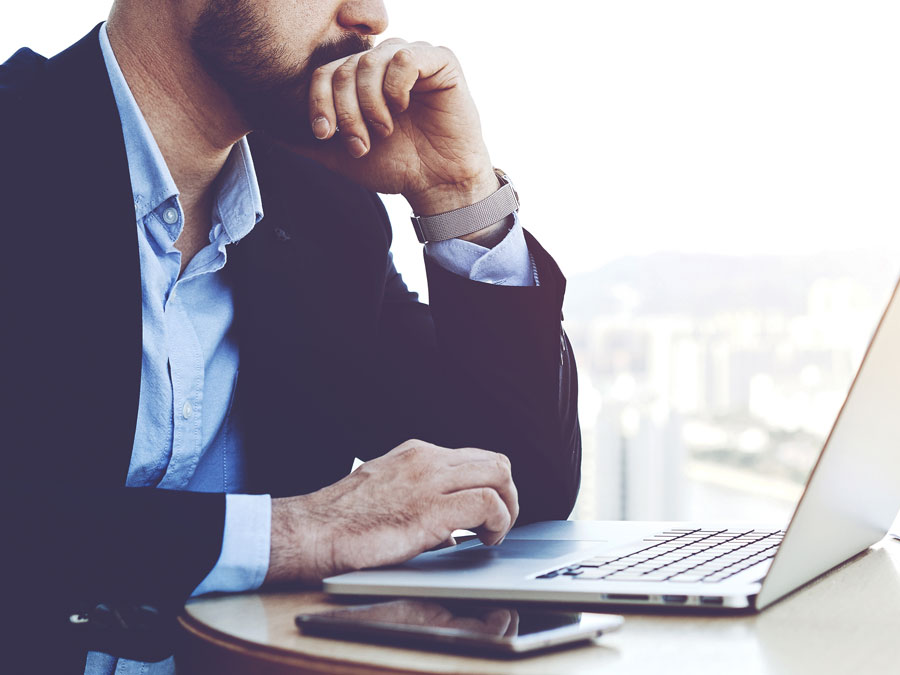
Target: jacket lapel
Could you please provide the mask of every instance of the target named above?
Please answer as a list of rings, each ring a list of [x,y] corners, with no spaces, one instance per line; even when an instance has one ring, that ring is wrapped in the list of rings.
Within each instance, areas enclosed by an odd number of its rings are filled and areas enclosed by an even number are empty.
[[[40,267],[53,267],[49,280],[65,279],[72,283],[41,288],[44,326],[34,332],[46,341],[47,367],[43,369],[50,380],[69,429],[57,429],[77,444],[72,459],[72,477],[80,477],[90,485],[123,485],[131,455],[139,399],[142,344],[140,267],[132,192],[120,120],[98,41],[99,25],[85,38],[47,62],[37,93],[41,119],[37,121],[42,132],[34,153],[44,175],[29,227],[48,230],[33,237],[40,243]]]

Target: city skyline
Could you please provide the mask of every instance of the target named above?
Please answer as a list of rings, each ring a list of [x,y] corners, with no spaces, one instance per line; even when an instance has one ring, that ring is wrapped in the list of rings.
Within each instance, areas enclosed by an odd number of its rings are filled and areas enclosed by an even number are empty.
[[[581,385],[580,412],[584,435],[584,488],[575,516],[606,519],[687,519],[701,517],[712,501],[732,517],[752,519],[762,512],[775,519],[787,516],[834,420],[894,282],[889,264],[875,265],[871,255],[809,256],[793,259],[757,257],[702,256],[672,254],[628,258],[589,275],[594,282],[573,294],[575,308],[567,314],[567,331],[578,359]],[[780,297],[770,292],[787,278],[794,282]],[[745,267],[751,263],[765,272],[749,279]],[[731,273],[721,272],[724,262],[734,267]],[[654,292],[678,301],[661,302]],[[657,281],[672,277],[667,287]],[[590,296],[598,300],[590,312]]]

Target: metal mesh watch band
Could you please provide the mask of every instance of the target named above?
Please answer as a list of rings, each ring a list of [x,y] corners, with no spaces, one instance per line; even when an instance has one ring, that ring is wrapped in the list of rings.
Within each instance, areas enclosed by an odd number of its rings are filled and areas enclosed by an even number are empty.
[[[436,215],[426,216],[411,215],[411,220],[420,243],[443,241],[474,233],[504,219],[519,208],[518,196],[509,177],[499,169],[494,169],[501,185],[497,191],[480,201],[470,205]]]

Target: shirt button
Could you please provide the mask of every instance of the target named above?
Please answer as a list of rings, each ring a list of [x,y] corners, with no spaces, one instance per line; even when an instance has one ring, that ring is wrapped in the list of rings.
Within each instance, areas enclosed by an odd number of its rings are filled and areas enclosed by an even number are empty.
[[[182,412],[184,419],[189,419],[193,413],[192,407],[189,401],[186,401],[183,406]]]
[[[178,220],[178,213],[176,209],[172,207],[169,207],[164,210],[163,215],[163,220],[168,224],[175,224]]]

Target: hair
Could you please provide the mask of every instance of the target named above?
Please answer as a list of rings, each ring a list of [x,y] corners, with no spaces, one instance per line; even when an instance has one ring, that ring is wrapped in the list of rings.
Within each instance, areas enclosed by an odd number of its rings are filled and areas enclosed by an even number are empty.
[[[226,92],[249,128],[264,132],[283,141],[296,144],[310,144],[315,142],[309,121],[308,95],[312,74],[320,66],[371,48],[371,38],[350,31],[337,40],[320,44],[302,61],[293,64],[285,45],[279,42],[274,29],[256,9],[251,0],[207,0],[191,32],[190,44],[199,62],[206,71]]]

